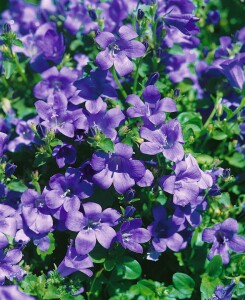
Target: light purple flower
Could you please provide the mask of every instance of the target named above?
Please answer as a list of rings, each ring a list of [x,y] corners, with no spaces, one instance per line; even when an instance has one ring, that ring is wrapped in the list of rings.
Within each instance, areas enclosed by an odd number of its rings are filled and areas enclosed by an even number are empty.
[[[73,273],[79,271],[85,274],[90,277],[93,275],[92,271],[88,269],[92,267],[93,267],[93,263],[91,259],[88,255],[81,255],[77,252],[75,248],[70,245],[69,244],[67,252],[64,259],[62,261],[58,267],[57,270],[60,276],[64,277],[68,276]]]
[[[211,228],[207,228],[203,231],[202,238],[204,242],[212,243],[213,244],[208,256],[208,259],[212,259],[216,255],[220,255],[224,264],[228,264],[230,260],[229,253],[229,249],[233,250],[232,251],[240,253],[245,251],[245,238],[236,234],[238,227],[238,222],[232,218],[228,218],[223,223],[217,224]]]
[[[57,93],[62,93],[68,98],[72,96],[75,93],[76,89],[72,84],[76,81],[77,77],[77,72],[67,67],[63,67],[59,72],[56,67],[52,67],[41,74],[43,80],[35,85],[34,90],[34,96],[39,99],[47,99],[50,95],[59,92]]]
[[[8,135],[2,132],[0,132],[0,158],[3,154],[4,148],[6,144],[8,137]]]
[[[9,244],[7,236],[14,238],[15,236],[17,228],[16,212],[13,208],[9,206],[4,204],[0,204],[0,249],[2,249],[6,247]]]
[[[145,127],[141,127],[140,133],[141,137],[147,140],[147,142],[143,142],[140,146],[140,151],[145,154],[152,155],[156,154],[161,153],[168,159],[175,162],[181,160],[184,155],[184,150],[182,144],[184,142],[183,138],[180,123],[174,119],[164,124],[158,129],[153,131]]]
[[[22,212],[24,220],[26,224],[29,228],[31,230],[37,234],[44,234],[50,232],[53,226],[53,220],[51,216],[50,210],[46,207],[44,196],[39,194],[34,190],[30,189],[28,189],[22,194],[21,198],[22,206]]]
[[[118,220],[120,219],[120,214],[115,210],[111,208],[108,208],[103,211],[100,205],[92,202],[87,203],[83,204],[83,213],[76,211],[70,211],[67,216],[65,224],[68,229],[72,231],[79,232],[75,240],[75,247],[77,252],[82,255],[86,255],[87,254],[94,249],[97,240],[104,248],[109,249],[113,239],[116,235],[115,231],[112,227],[118,224]]]
[[[120,27],[118,32],[119,34],[119,38],[116,38],[113,33],[107,32],[101,32],[96,36],[95,40],[104,50],[97,55],[96,60],[97,65],[103,70],[106,70],[114,66],[119,75],[124,76],[132,72],[133,70],[133,64],[129,58],[135,58],[143,56],[145,52],[145,46],[141,42],[133,40],[138,36],[136,32],[133,29],[131,25],[125,25]]]
[[[191,14],[171,14],[170,12],[170,14],[164,17],[164,21],[167,26],[171,27],[171,26],[175,27],[181,31],[182,33],[186,35],[197,34],[200,32],[199,28],[194,24],[200,19]]]
[[[138,160],[132,159],[133,151],[132,147],[126,144],[120,143],[115,144],[115,153],[110,154],[100,151],[93,154],[91,161],[91,167],[98,173],[93,176],[93,180],[100,188],[104,189],[108,189],[112,184],[117,192],[121,194],[125,192],[132,187],[137,183],[140,186],[151,186],[153,179],[153,177],[150,171],[147,172],[146,168],[142,162]]]
[[[176,175],[170,175],[164,176],[159,180],[159,184],[162,189],[167,192],[174,195],[173,200],[174,204],[184,206],[189,203],[194,207],[199,204],[197,199],[200,191],[200,189],[205,189],[212,186],[213,182],[211,175],[204,173],[199,167],[194,157],[190,154],[185,157],[185,160],[177,162],[174,166],[174,170]]]
[[[22,300],[35,300],[35,298],[26,294],[25,294],[19,290],[17,285],[9,285],[7,286],[0,286],[0,299],[5,300],[17,300],[15,299]]]
[[[93,191],[92,184],[86,180],[81,179],[81,175],[82,175],[78,169],[68,168],[66,171],[65,176],[61,174],[56,174],[51,177],[49,182],[49,186],[45,192],[45,201],[47,205],[53,212],[54,217],[58,219],[65,219],[67,212],[79,210],[81,204],[80,199],[84,199],[92,195]]]
[[[5,278],[6,278],[11,281],[15,278],[18,280],[21,280],[25,274],[25,270],[24,272],[20,267],[16,265],[20,261],[22,257],[22,252],[18,249],[12,249],[7,252],[0,251],[0,285],[4,284]]]
[[[225,286],[219,285],[216,287],[214,293],[216,295],[208,300],[231,300],[234,288],[236,285],[234,281],[230,281],[232,282],[229,285]]]
[[[142,226],[142,220],[140,219],[135,219],[133,220],[124,222],[121,226],[120,230],[117,234],[116,240],[121,244],[123,248],[128,249],[131,251],[138,253],[143,253],[143,247],[139,244],[144,243],[145,243],[149,241],[151,237],[150,233],[147,229],[141,228]]]

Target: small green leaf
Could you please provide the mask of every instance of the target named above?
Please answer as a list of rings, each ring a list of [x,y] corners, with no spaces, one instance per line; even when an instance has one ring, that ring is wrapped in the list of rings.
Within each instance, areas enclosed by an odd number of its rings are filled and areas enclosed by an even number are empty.
[[[124,274],[123,278],[131,280],[139,278],[141,276],[142,270],[140,264],[134,259],[130,257],[126,256],[123,259]]]
[[[140,291],[140,294],[143,295],[148,296],[150,295],[154,295],[156,291],[156,288],[154,282],[149,280],[142,280],[138,282],[137,285]]]
[[[209,263],[207,267],[207,272],[210,277],[214,277],[215,278],[219,276],[222,272],[223,268],[222,260],[220,255],[215,255]]]
[[[14,63],[10,62],[11,61],[4,60],[3,63],[4,68],[5,72],[6,79],[9,79],[12,74],[15,70],[15,66]]]
[[[115,266],[115,262],[116,264],[115,260],[111,259],[106,259],[106,261],[104,263],[104,267],[106,271],[112,271]]]
[[[223,131],[219,130],[216,129],[212,135],[212,139],[219,140],[223,140],[227,138],[227,136]]]
[[[8,189],[13,191],[20,192],[24,192],[27,188],[28,187],[21,182],[22,181],[16,180],[12,180],[8,185]]]
[[[45,164],[46,164],[48,156],[47,153],[38,153],[34,161],[33,166],[35,168],[39,167]]]
[[[24,48],[24,46],[21,40],[17,39],[15,40],[14,40],[13,44],[16,46],[23,48]]]
[[[215,278],[211,278],[206,274],[205,273],[202,279],[201,286],[201,288],[200,289],[203,297],[201,298],[207,300],[212,296],[217,285],[219,285],[221,282],[219,278],[218,277],[214,279]]]
[[[186,295],[190,296],[192,293],[194,289],[195,283],[193,279],[189,276],[187,274],[181,273],[175,273],[173,276],[173,283],[175,288],[183,294]]]
[[[114,152],[114,144],[110,139],[106,138],[100,142],[99,141],[99,145],[98,145],[103,151],[108,152]]]

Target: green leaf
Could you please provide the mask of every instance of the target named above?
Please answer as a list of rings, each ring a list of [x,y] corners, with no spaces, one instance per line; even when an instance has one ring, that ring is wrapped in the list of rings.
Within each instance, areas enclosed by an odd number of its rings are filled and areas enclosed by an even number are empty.
[[[50,285],[49,284],[48,289],[45,294],[43,298],[44,299],[58,299],[60,293],[59,292],[58,288],[54,287],[56,286]]]
[[[229,162],[229,164],[238,168],[244,168],[245,166],[245,161],[243,155],[241,153],[235,152],[237,153],[234,153],[232,157],[228,157],[224,158]]]
[[[13,191],[20,192],[24,192],[27,188],[28,187],[21,182],[22,181],[16,180],[12,180],[8,185],[8,189]]]
[[[201,288],[200,288],[203,298],[206,300],[207,300],[211,297],[212,297],[214,291],[217,285],[219,285],[221,282],[219,278],[218,277],[214,279],[215,278],[211,278],[206,274],[205,273],[202,279],[201,286]]]
[[[23,48],[24,48],[24,46],[21,40],[17,39],[16,38],[13,42],[13,45]]]
[[[215,278],[219,276],[222,272],[223,268],[222,259],[220,255],[215,255],[209,263],[207,267],[207,272],[209,276]]]
[[[103,140],[104,141],[99,142],[98,146],[104,151],[107,152],[114,152],[114,143],[109,139],[107,138]]]
[[[216,129],[212,135],[212,139],[219,140],[223,140],[227,138],[227,133],[226,135],[223,131]]]
[[[38,153],[34,161],[33,166],[35,168],[39,167],[45,164],[46,164],[48,156],[47,153]]]
[[[181,273],[175,273],[173,276],[173,284],[175,288],[183,294],[188,296],[192,296],[191,295],[194,289],[195,283],[193,279],[189,276],[187,274]]]
[[[137,284],[138,287],[140,291],[140,294],[143,295],[147,296],[154,295],[156,291],[155,285],[153,281],[147,280],[144,279],[144,280],[139,281]]]
[[[3,64],[5,72],[5,75],[6,79],[9,79],[11,75],[12,75],[15,70],[15,64],[9,61],[5,60],[4,59]]]
[[[142,270],[140,264],[134,259],[130,257],[126,256],[123,259],[124,274],[123,278],[131,280],[139,278],[141,276]]]
[[[114,268],[116,263],[114,259],[106,259],[106,261],[104,263],[104,267],[106,271],[112,271]]]

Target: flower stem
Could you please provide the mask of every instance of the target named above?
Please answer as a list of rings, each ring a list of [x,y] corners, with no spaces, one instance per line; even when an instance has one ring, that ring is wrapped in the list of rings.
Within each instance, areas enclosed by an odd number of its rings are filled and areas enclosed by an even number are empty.
[[[140,65],[142,61],[142,59],[140,58],[137,63],[136,71],[134,79],[133,90],[133,94],[135,94],[137,89],[137,85],[139,76],[139,71],[138,73]]]
[[[13,58],[17,68],[18,72],[22,78],[25,83],[27,83],[27,79],[24,72],[23,71],[23,70],[19,62],[19,60],[16,54],[13,54]]]
[[[100,276],[101,274],[104,270],[104,268],[103,268],[97,272],[95,276],[91,285],[90,291],[87,293],[88,299],[89,300],[90,300],[92,295],[93,295],[93,288],[96,281]]]
[[[239,106],[229,117],[228,119],[227,117],[227,121],[229,121],[231,119],[237,114],[241,111],[241,109],[245,107],[245,97],[244,97],[241,102]]]
[[[119,80],[117,76],[116,72],[114,68],[112,68],[112,71],[113,77],[117,84],[122,94],[126,99],[127,95],[127,94]]]

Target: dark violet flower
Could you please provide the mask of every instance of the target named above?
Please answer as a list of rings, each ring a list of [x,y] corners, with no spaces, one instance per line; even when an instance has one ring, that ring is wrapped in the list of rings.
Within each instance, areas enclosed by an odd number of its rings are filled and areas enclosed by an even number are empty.
[[[104,50],[97,55],[96,60],[97,65],[103,70],[106,70],[114,66],[119,75],[124,76],[132,72],[133,70],[133,64],[129,58],[137,58],[143,56],[145,52],[145,46],[141,42],[132,40],[138,36],[136,32],[133,29],[131,25],[125,25],[119,28],[119,38],[116,38],[112,33],[108,32],[101,32],[96,36],[95,40]]]
[[[7,286],[0,286],[0,299],[5,300],[17,300],[15,299],[22,300],[35,300],[35,298],[26,294],[25,294],[19,290],[17,285],[9,285]]]
[[[167,26],[172,27],[172,26],[175,27],[180,30],[183,34],[187,35],[198,34],[200,30],[199,29],[196,25],[195,23],[200,19],[191,14],[168,14],[168,15],[164,17],[164,21]]]
[[[103,103],[102,98],[106,98],[115,99],[117,98],[117,94],[114,88],[110,85],[108,80],[106,80],[107,75],[109,71],[105,71],[98,69],[89,73],[91,74],[86,77],[75,82],[75,86],[79,91],[78,95],[71,98],[70,102],[76,105],[85,102],[85,106],[87,110],[91,113],[96,114],[101,110]]]
[[[51,61],[55,63],[55,64],[59,64],[62,60],[65,49],[64,41],[62,33],[58,34],[55,27],[54,23],[45,23],[38,28],[35,34],[35,40],[36,44],[46,59]]]
[[[7,252],[0,251],[0,285],[4,284],[5,278],[6,278],[11,281],[15,278],[18,280],[21,280],[25,274],[25,270],[24,272],[20,267],[16,265],[20,261],[22,257],[22,252],[18,249],[12,249]]]
[[[127,206],[125,209],[123,217],[126,219],[132,217],[134,213],[136,210],[136,208],[132,206]]]
[[[50,211],[46,205],[45,202],[44,196],[39,194],[34,190],[30,189],[28,189],[22,194],[21,198],[22,206],[22,212],[23,218],[26,224],[29,228],[31,230],[37,234],[43,234],[47,233],[51,231],[53,226],[53,219],[52,219]]]
[[[92,267],[93,267],[93,263],[91,259],[88,255],[81,255],[77,252],[75,248],[70,245],[69,244],[67,252],[65,257],[58,267],[57,270],[60,275],[60,276],[64,277],[68,276],[73,273],[78,271],[83,273],[90,277],[93,275],[92,271],[88,269]]]
[[[130,118],[141,117],[143,118],[144,124],[146,126],[148,125],[152,127],[152,124],[156,126],[158,125],[162,125],[165,119],[165,112],[175,112],[177,109],[175,102],[170,98],[164,98],[160,101],[160,94],[157,88],[153,85],[149,85],[143,90],[143,95],[145,102],[141,101],[141,100],[138,96],[133,94],[126,97],[126,102],[133,106],[127,109],[127,114]]]
[[[11,163],[7,163],[5,167],[5,173],[7,177],[11,177],[14,173],[17,167],[15,164]]]
[[[146,83],[146,86],[150,85],[154,85],[157,81],[159,79],[160,75],[158,72],[155,72],[151,74],[148,79]]]
[[[133,151],[132,147],[126,144],[120,143],[115,144],[115,153],[110,154],[100,151],[93,154],[91,161],[91,165],[93,169],[97,172],[93,177],[93,182],[97,184],[101,189],[107,189],[113,184],[116,191],[121,194],[125,192],[132,187],[137,183],[140,186],[148,186],[152,185],[153,177],[149,170],[148,173],[144,165],[141,161],[132,159]]]
[[[8,240],[8,236],[13,238],[15,236],[17,228],[16,211],[11,207],[7,205],[1,204],[0,205],[0,249],[2,249],[6,247],[9,243]]]
[[[137,14],[137,18],[138,20],[142,20],[144,16],[144,11],[140,9],[138,9]]]
[[[8,135],[2,132],[0,132],[0,158],[3,154],[4,148],[8,139]]]
[[[144,243],[145,243],[149,241],[151,237],[150,233],[147,229],[143,228],[141,228],[142,226],[142,220],[140,219],[133,219],[135,220],[127,221],[125,222],[121,225],[120,230],[117,234],[116,240],[121,244],[123,248],[128,249],[131,251],[138,253],[143,253],[143,247],[139,244]]]
[[[58,92],[63,94],[68,98],[72,96],[75,93],[76,89],[72,84],[77,78],[77,72],[67,67],[63,67],[59,72],[56,67],[52,67],[41,74],[43,80],[35,85],[34,90],[34,96],[39,99],[47,99],[50,95]]]
[[[212,186],[213,182],[211,175],[204,173],[199,167],[194,157],[190,154],[185,157],[185,160],[177,162],[174,166],[174,170],[176,175],[170,175],[164,176],[160,179],[159,184],[162,189],[167,192],[174,195],[173,200],[174,204],[184,206],[189,203],[194,207],[200,203],[197,203],[197,198],[201,189],[205,189]]]
[[[153,207],[153,212],[154,220],[147,228],[151,234],[152,238],[152,245],[156,251],[160,253],[165,251],[168,248],[176,252],[182,249],[182,245],[184,241],[181,235],[178,233],[180,226],[175,223],[171,218],[167,220],[167,216],[166,211],[164,207],[160,205],[156,205],[158,206]]]
[[[208,300],[231,300],[232,298],[233,288],[234,290],[235,285],[236,285],[234,281],[230,281],[232,282],[228,285],[226,286],[219,285],[216,287],[214,293],[216,295]]]
[[[71,165],[75,163],[76,159],[76,150],[74,146],[67,144],[63,144],[65,145],[60,145],[56,146],[53,150],[52,156],[55,157],[57,165],[60,167],[58,168],[62,168],[66,165]]]
[[[8,190],[6,186],[5,187],[5,183],[4,185],[0,180],[0,199],[6,197],[7,196]]]
[[[229,253],[229,249],[233,250],[232,251],[240,253],[245,251],[245,238],[236,234],[238,227],[238,222],[232,218],[228,218],[223,223],[217,224],[211,228],[207,228],[203,231],[202,238],[204,242],[212,243],[213,244],[208,256],[208,259],[212,259],[216,255],[220,255],[224,264],[228,264],[230,260]]]
[[[215,11],[209,11],[208,15],[207,16],[207,21],[212,24],[217,25],[219,23],[220,19],[220,15],[218,10],[213,10]]]
[[[158,129],[153,131],[145,127],[141,127],[140,133],[141,137],[147,140],[147,142],[143,142],[140,146],[140,151],[145,154],[152,155],[156,154],[161,153],[168,159],[175,162],[181,160],[184,155],[184,150],[182,144],[184,142],[183,138],[180,123],[174,119],[164,124]]]
[[[60,219],[65,219],[67,212],[79,210],[81,204],[80,199],[85,199],[92,195],[93,191],[92,183],[88,182],[89,181],[83,179],[81,172],[77,169],[72,168],[68,168],[66,171],[65,176],[61,174],[56,174],[51,177],[49,183],[49,188],[46,189],[45,196],[45,201],[48,207],[53,210],[53,214],[55,218]]]
[[[74,127],[73,123],[74,119],[74,115],[69,111],[67,109],[68,102],[66,97],[62,93],[58,93],[48,97],[49,104],[40,100],[35,103],[36,109],[38,114],[40,118],[44,120],[41,124],[45,127],[55,132],[58,131],[64,135],[68,137],[74,137]]]
[[[118,224],[118,220],[120,219],[120,214],[115,210],[111,208],[108,208],[103,211],[100,205],[96,203],[90,202],[83,204],[83,213],[77,211],[72,210],[68,213],[67,218],[65,224],[68,229],[72,231],[79,232],[75,240],[75,246],[77,253],[83,255],[87,254],[94,249],[97,240],[104,248],[109,249],[113,239],[116,235],[115,231],[112,227]]]

